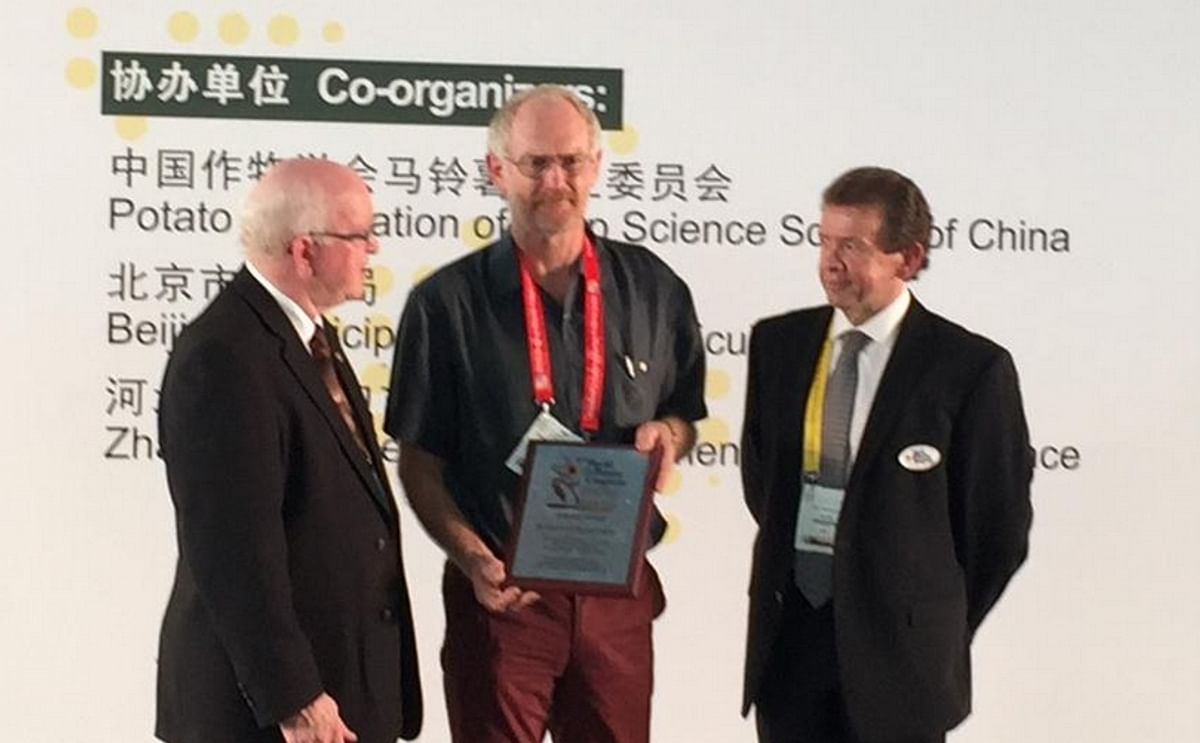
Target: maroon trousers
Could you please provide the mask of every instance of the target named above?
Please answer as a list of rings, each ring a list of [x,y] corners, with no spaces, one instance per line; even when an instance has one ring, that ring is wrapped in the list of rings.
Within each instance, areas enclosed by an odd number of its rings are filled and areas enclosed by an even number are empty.
[[[638,598],[603,598],[551,592],[541,594],[541,600],[517,612],[494,614],[477,604],[470,581],[455,567],[447,563],[443,584],[447,631],[441,657],[451,734],[454,743],[540,743],[548,729],[556,743],[648,743],[653,679],[652,621],[664,608],[662,589],[654,570],[647,564]]]

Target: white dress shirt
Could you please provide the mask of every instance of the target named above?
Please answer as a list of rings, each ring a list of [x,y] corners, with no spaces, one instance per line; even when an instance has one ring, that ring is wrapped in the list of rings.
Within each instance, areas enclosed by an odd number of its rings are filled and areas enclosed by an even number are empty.
[[[302,342],[303,347],[311,354],[310,344],[317,327],[317,321],[307,315],[301,307],[296,302],[281,291],[264,276],[258,270],[253,264],[247,261],[245,265],[248,271],[275,300],[295,329]]]
[[[829,332],[834,341],[829,368],[830,372],[836,367],[844,342],[841,336],[844,332],[855,329],[867,335],[871,339],[859,353],[857,384],[849,431],[850,460],[847,466],[853,466],[865,426],[882,376],[894,347],[900,323],[911,304],[911,295],[906,287],[895,300],[856,328],[841,309],[835,309]]]

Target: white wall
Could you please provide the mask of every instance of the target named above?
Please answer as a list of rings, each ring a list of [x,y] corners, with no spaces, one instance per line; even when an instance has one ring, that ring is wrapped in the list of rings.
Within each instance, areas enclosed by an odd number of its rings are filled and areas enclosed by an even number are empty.
[[[1198,505],[1191,461],[1199,444],[1197,242],[1200,5],[1188,1],[975,4],[913,0],[901,4],[666,2],[550,3],[137,3],[95,0],[95,33],[70,32],[71,2],[23,6],[3,22],[5,264],[3,385],[9,412],[0,447],[4,475],[0,514],[0,701],[8,737],[29,741],[149,741],[152,728],[155,645],[174,560],[172,516],[159,462],[105,460],[112,425],[155,429],[151,406],[165,356],[163,345],[109,344],[108,313],[194,316],[204,302],[200,283],[189,302],[122,302],[108,296],[118,264],[134,262],[157,292],[157,267],[237,266],[234,236],[109,229],[109,199],[235,209],[245,189],[167,191],[148,179],[129,188],[111,172],[111,158],[130,149],[154,161],[159,150],[320,153],[345,162],[358,154],[386,170],[388,156],[481,158],[484,132],[476,128],[152,118],[140,127],[99,115],[99,83],[74,87],[63,72],[82,85],[104,50],[623,68],[627,133],[609,138],[608,162],[641,162],[651,183],[658,163],[684,164],[690,201],[617,201],[603,185],[592,211],[616,226],[632,208],[652,216],[764,222],[769,236],[764,246],[654,244],[692,286],[706,331],[740,335],[756,317],[820,301],[813,248],[782,244],[781,216],[816,219],[819,192],[837,173],[859,164],[885,164],[907,172],[926,190],[940,226],[956,220],[954,248],[940,248],[914,290],[929,307],[1005,344],[1018,362],[1035,444],[1079,452],[1075,467],[1037,470],[1032,556],[976,639],[975,712],[951,738],[956,743],[1071,741],[1170,743],[1200,739],[1200,619]],[[654,552],[671,604],[658,624],[655,741],[752,741],[752,726],[738,718],[751,523],[741,504],[736,465],[687,467],[661,505],[677,525],[676,539]],[[429,714],[423,741],[448,741],[441,701],[439,555],[405,510],[406,558],[416,609]],[[394,324],[413,277],[472,248],[468,241],[388,238],[376,262],[383,276],[376,305],[343,308],[347,323]],[[705,438],[719,445],[740,432],[745,356],[714,353]],[[1067,231],[1068,252],[981,250],[971,246],[967,227],[981,219]],[[495,198],[418,194],[378,185],[377,205],[472,216],[499,208]],[[110,378],[147,379],[143,415],[108,409]],[[732,179],[727,203],[698,202],[692,179],[712,163]],[[384,386],[390,353],[352,352],[367,386]],[[287,47],[268,38],[268,19],[281,12],[295,19],[300,35]],[[176,10],[194,13],[199,34],[188,44],[171,38],[168,20]],[[251,33],[239,46],[220,39],[219,18],[243,13]],[[345,29],[338,44],[320,38],[330,20]]]

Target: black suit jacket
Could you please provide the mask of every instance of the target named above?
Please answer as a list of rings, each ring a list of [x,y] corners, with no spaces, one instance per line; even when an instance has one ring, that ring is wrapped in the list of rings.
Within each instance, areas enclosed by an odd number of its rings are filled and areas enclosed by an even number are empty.
[[[244,268],[210,306],[182,332],[166,368],[159,409],[160,440],[176,517],[179,559],[160,639],[156,735],[172,743],[200,743],[280,740],[276,724],[326,691],[335,699],[345,722],[367,743],[415,738],[421,727],[422,705],[409,600],[402,564],[397,511],[359,386],[330,332],[339,375],[370,448],[370,461],[362,455],[322,381],[317,365],[276,302]]]
[[[1015,369],[1005,349],[930,312],[913,298],[878,388],[849,479],[837,530],[833,572],[833,606],[839,671],[848,717],[861,737],[878,740],[917,737],[951,729],[970,712],[970,644],[973,634],[1026,555],[1031,517],[1029,491],[1033,462]],[[763,673],[780,631],[780,605],[792,573],[793,541],[801,482],[804,405],[833,310],[826,305],[763,320],[752,329],[742,454],[743,496],[759,527],[754,549],[743,715],[762,691]],[[941,464],[923,473],[901,467],[898,454],[912,444],[929,444],[941,452]]]

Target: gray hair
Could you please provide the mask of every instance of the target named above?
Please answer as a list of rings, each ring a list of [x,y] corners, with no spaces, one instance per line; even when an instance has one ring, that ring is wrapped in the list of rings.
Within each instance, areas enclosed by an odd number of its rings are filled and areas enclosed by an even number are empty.
[[[340,169],[345,167],[330,162],[327,169],[319,161],[305,160],[284,160],[271,167],[251,191],[243,205],[240,222],[240,241],[248,255],[276,256],[282,255],[295,237],[316,231],[327,229],[332,212],[338,205],[336,197],[332,199],[328,177],[322,178],[335,168]]]
[[[487,141],[488,151],[499,157],[505,157],[509,155],[508,147],[513,123],[521,106],[532,100],[551,99],[555,98],[565,101],[575,109],[590,127],[590,150],[594,152],[599,149],[602,131],[600,123],[595,113],[582,99],[569,88],[555,84],[541,84],[520,91],[509,98],[493,117],[489,124]]]

